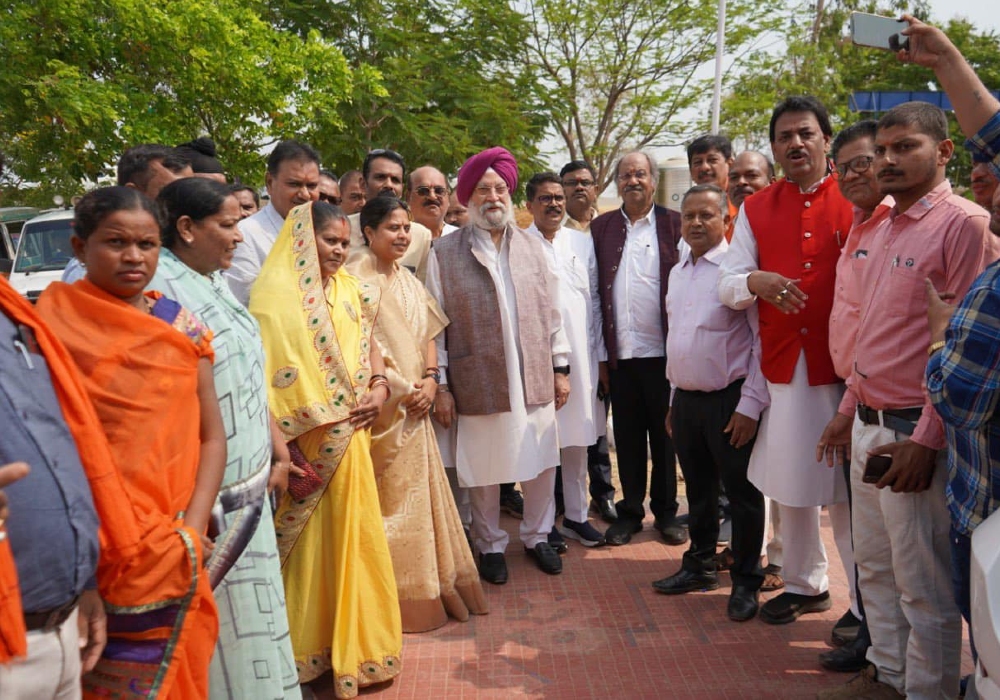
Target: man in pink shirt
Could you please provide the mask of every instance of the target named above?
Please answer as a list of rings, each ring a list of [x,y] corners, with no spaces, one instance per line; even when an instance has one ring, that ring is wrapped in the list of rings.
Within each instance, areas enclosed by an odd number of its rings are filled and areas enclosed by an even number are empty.
[[[858,278],[868,257],[871,240],[875,227],[887,217],[895,201],[889,196],[883,198],[878,187],[873,165],[877,124],[876,120],[864,120],[842,130],[833,141],[831,154],[838,176],[837,184],[841,192],[853,205],[853,224],[837,264],[833,303],[829,321],[829,347],[835,371],[840,378],[846,379],[851,375],[854,358],[854,341],[861,303]],[[851,595],[851,608],[842,617],[832,634],[832,642],[841,646],[818,655],[821,665],[829,670],[844,672],[858,672],[868,665],[865,657],[870,641],[867,625],[863,620],[863,605],[857,591],[855,566],[846,569]],[[838,541],[838,549],[853,551],[852,541]],[[850,483],[850,461],[842,459],[846,480]]]
[[[945,500],[946,457],[943,425],[922,388],[930,336],[926,321],[925,278],[937,287],[963,297],[975,277],[996,257],[984,210],[953,193],[944,172],[954,150],[943,111],[926,103],[909,102],[890,110],[879,120],[873,164],[881,192],[895,197],[895,207],[872,230],[866,261],[857,278],[860,305],[847,389],[837,415],[830,421],[817,446],[817,457],[825,455],[829,464],[851,444],[852,519],[855,553],[872,645],[866,656],[872,665],[847,685],[819,693],[820,698],[954,697],[958,694],[961,645],[961,619],[952,596],[948,531],[950,519]],[[868,468],[870,458],[888,455],[892,462],[881,475]]]
[[[735,560],[731,568],[733,585],[726,612],[733,621],[751,620],[758,612],[758,593],[764,577],[758,562],[764,533],[764,503],[762,494],[748,479],[747,472],[761,411],[769,405],[769,396],[760,365],[757,306],[735,311],[720,302],[717,291],[719,263],[729,247],[724,235],[730,219],[725,192],[714,184],[693,186],[682,198],[681,235],[687,244],[669,275],[666,307],[669,321],[666,345],[666,375],[672,389],[665,429],[673,438],[687,489],[691,543],[683,558],[681,571],[651,584],[658,593],[677,594],[718,588],[715,553],[719,527],[717,511],[720,477],[730,501],[733,521],[732,548]]]

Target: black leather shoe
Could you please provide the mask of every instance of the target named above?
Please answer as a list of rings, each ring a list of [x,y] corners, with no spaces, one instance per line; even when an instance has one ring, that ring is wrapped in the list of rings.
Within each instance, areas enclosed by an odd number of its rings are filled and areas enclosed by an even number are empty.
[[[532,549],[525,547],[525,550],[529,557],[534,560],[540,570],[547,574],[554,575],[562,573],[562,561],[556,550],[547,543],[543,542],[538,544]]]
[[[505,558],[503,553],[488,553],[479,555],[479,572],[481,577],[488,582],[497,585],[502,585],[506,583],[508,579],[508,572]]]
[[[688,530],[679,523],[675,517],[668,520],[661,520],[657,519],[654,523],[654,528],[658,531],[665,542],[670,545],[675,546],[682,545],[688,542],[689,538]]]
[[[785,592],[769,600],[761,607],[760,616],[765,623],[772,624],[785,624],[793,622],[803,614],[818,612],[825,612],[831,608],[832,603],[828,592],[812,596]]]
[[[759,607],[758,598],[760,593],[756,590],[752,590],[743,585],[734,585],[731,591],[727,606],[727,612],[729,619],[739,622],[747,621],[753,619],[757,614]]]
[[[657,592],[668,595],[681,594],[696,591],[704,591],[715,590],[719,587],[718,578],[715,573],[695,573],[682,569],[674,575],[653,582],[652,586]]]
[[[818,655],[820,665],[825,669],[836,672],[853,673],[859,672],[868,665],[866,653],[869,646],[866,640],[856,638],[855,640],[844,645]]]
[[[626,544],[631,541],[632,534],[642,531],[642,525],[641,521],[627,520],[620,519],[609,527],[605,534],[605,539],[608,544],[618,546]]]
[[[618,517],[614,499],[609,497],[608,498],[592,499],[591,504],[592,508],[598,513],[602,520],[608,523],[613,523],[617,521]]]

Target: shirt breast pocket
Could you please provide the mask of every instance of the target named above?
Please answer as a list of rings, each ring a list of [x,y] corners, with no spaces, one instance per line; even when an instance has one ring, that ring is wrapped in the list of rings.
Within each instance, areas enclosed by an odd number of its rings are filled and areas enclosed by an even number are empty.
[[[886,286],[887,298],[875,302],[883,305],[890,315],[910,318],[926,314],[927,303],[924,282],[926,274],[915,266],[893,265],[890,269],[888,282]]]
[[[573,257],[563,262],[563,267],[567,280],[571,286],[579,290],[589,292],[590,283],[588,271],[583,261],[576,257]]]

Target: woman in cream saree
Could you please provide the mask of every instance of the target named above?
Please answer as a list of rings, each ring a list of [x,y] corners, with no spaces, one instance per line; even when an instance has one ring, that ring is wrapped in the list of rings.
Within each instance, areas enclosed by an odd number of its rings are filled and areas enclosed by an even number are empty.
[[[437,387],[433,340],[449,322],[442,311],[417,278],[396,262],[408,243],[409,217],[404,203],[393,197],[378,197],[365,205],[359,218],[369,247],[349,264],[349,271],[363,281],[379,287],[382,293],[380,309],[373,333],[383,357],[392,393],[372,428],[372,454],[381,508],[398,587],[403,631],[422,632],[443,626],[449,615],[463,622],[472,614],[486,614],[488,607],[446,476],[428,412]]]

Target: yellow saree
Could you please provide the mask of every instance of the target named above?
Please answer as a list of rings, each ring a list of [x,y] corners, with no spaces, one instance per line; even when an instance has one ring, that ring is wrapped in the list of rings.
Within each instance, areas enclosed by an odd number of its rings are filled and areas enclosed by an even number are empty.
[[[444,625],[449,615],[464,622],[471,614],[486,614],[488,606],[443,467],[430,416],[412,417],[402,404],[424,373],[427,344],[445,328],[449,320],[415,275],[399,265],[391,281],[377,272],[375,256],[367,249],[349,265],[350,271],[360,279],[378,286],[383,292],[373,334],[383,355],[392,393],[372,429],[372,454],[381,508],[398,588],[404,632],[424,632]]]
[[[250,309],[260,323],[265,352],[270,404],[286,440],[295,441],[323,479],[323,485],[301,501],[286,494],[275,517],[292,643],[300,682],[310,682],[332,668],[337,698],[355,698],[360,687],[387,680],[400,673],[402,638],[395,579],[379,512],[368,431],[354,431],[347,416],[368,387],[371,331],[379,306],[379,289],[360,283],[341,268],[323,289],[309,204],[292,210],[253,288]]]

